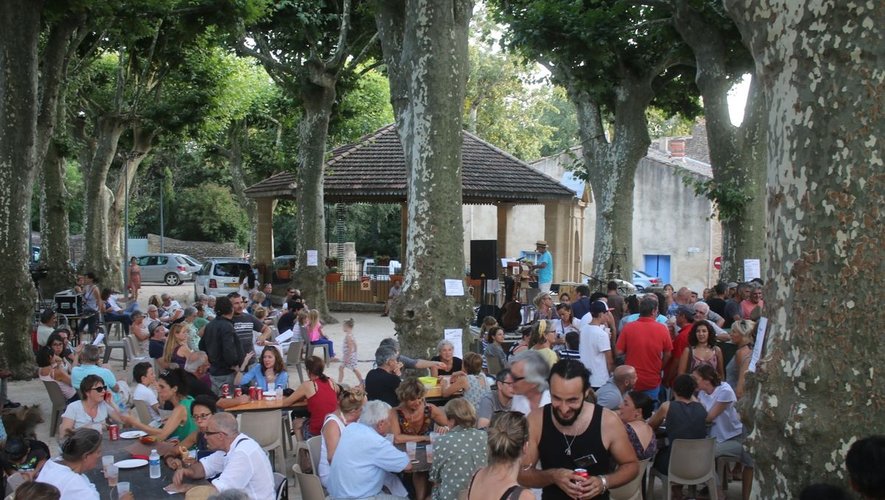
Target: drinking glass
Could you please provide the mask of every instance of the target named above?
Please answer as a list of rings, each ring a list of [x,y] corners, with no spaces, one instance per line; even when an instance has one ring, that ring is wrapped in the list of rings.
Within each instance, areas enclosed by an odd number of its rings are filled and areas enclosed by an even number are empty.
[[[425,449],[426,459],[427,463],[432,463],[433,459],[433,445],[428,443],[425,447]]]
[[[118,496],[119,497],[123,496],[126,493],[130,491],[130,483],[128,482],[118,482],[117,486],[117,490]]]
[[[415,461],[417,444],[416,442],[407,442],[406,445],[406,449],[408,456],[411,461]]]
[[[110,455],[104,455],[106,456],[102,456],[102,465],[103,473],[106,477],[108,467],[114,464],[114,456]]]
[[[117,466],[113,465],[109,465],[107,468],[107,472],[106,474],[109,487],[113,487],[117,486],[118,482],[118,477],[119,471]]]

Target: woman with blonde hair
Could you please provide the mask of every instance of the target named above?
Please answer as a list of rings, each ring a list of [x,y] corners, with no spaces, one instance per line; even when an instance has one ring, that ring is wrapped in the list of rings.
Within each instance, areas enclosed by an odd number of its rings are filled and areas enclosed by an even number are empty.
[[[556,339],[556,332],[550,326],[550,322],[545,320],[538,320],[532,329],[529,341],[530,348],[537,351],[543,357],[551,368],[559,359],[557,354],[551,348]]]
[[[753,349],[756,324],[754,321],[745,319],[733,323],[730,332],[731,341],[737,346],[736,352],[725,368],[725,375],[726,381],[734,390],[738,399],[743,396],[745,379]]]
[[[437,500],[455,500],[459,492],[466,488],[474,472],[487,464],[487,437],[485,431],[476,429],[477,416],[474,406],[463,398],[456,398],[446,403],[444,410],[451,430],[433,442],[433,459],[430,480],[433,484],[432,499]]]
[[[367,400],[365,392],[359,388],[348,389],[343,388],[338,395],[338,406],[336,410],[325,417],[321,431],[322,439],[320,458],[317,473],[323,486],[326,487],[330,471],[330,467],[342,433],[348,424],[358,421],[363,407]]]
[[[188,345],[189,337],[188,327],[185,323],[181,322],[172,325],[166,339],[161,364],[163,368],[170,368],[173,363],[179,368],[183,369],[187,361],[187,357],[192,352]]]
[[[494,414],[488,429],[488,465],[475,473],[469,483],[467,495],[467,500],[535,500],[533,491],[519,486],[517,479],[529,434],[527,418],[521,413],[514,411],[505,411]]]

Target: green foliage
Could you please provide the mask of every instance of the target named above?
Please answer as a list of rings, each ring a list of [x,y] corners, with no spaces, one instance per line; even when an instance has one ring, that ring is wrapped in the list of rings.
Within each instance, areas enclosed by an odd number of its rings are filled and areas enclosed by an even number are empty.
[[[740,184],[737,180],[719,181],[715,179],[700,178],[696,175],[685,170],[682,170],[683,183],[692,188],[697,195],[704,196],[716,203],[718,214],[718,219],[723,222],[734,220],[740,220],[748,203],[752,201],[753,197],[748,186]]]
[[[329,149],[355,141],[364,135],[394,121],[393,110],[390,104],[390,93],[388,77],[375,70],[370,70],[361,75],[351,74],[347,78],[356,80],[344,86],[350,89],[339,100],[330,120],[329,143]]]
[[[388,255],[395,259],[400,255],[401,227],[400,205],[360,204],[355,204],[347,206],[346,227],[346,235],[347,241],[354,241],[356,245],[356,252],[358,256]],[[335,242],[335,236],[331,234],[330,242]]]
[[[646,117],[648,124],[649,135],[653,139],[664,137],[672,137],[687,136],[691,134],[694,121],[681,114],[669,114],[657,107],[651,106],[646,111]]]
[[[185,240],[222,242],[233,241],[245,247],[249,237],[249,224],[246,216],[235,200],[229,188],[211,182],[207,182],[198,187],[185,188],[178,192],[175,214],[176,223],[167,232],[172,237]]]

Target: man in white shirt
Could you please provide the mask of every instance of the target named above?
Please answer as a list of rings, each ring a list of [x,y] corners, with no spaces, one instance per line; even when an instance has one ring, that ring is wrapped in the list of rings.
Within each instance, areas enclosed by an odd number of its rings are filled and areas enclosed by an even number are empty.
[[[210,448],[218,451],[200,460],[190,467],[177,470],[173,478],[173,483],[180,487],[185,478],[200,479],[219,475],[210,484],[219,492],[234,489],[241,489],[254,499],[266,499],[275,498],[273,473],[267,454],[256,441],[239,432],[236,419],[232,414],[221,412],[210,417],[207,429],[204,433]]]
[[[511,410],[520,412],[527,415],[533,410],[550,403],[550,395],[547,382],[550,366],[540,354],[533,350],[524,350],[511,358],[511,375],[513,380],[512,387],[514,394],[511,404]]]
[[[393,444],[384,437],[390,430],[389,417],[390,405],[380,400],[374,400],[366,403],[362,411],[359,421],[346,426],[342,433],[332,461],[328,482],[328,489],[330,498],[368,498],[382,494],[382,488],[386,486],[394,496],[385,498],[405,497],[407,492],[395,474],[412,468],[407,454],[395,448]]]
[[[611,341],[609,335],[603,328],[611,314],[608,305],[600,299],[591,303],[590,311],[591,321],[580,329],[579,353],[581,362],[590,372],[590,386],[595,390],[599,389],[608,380],[614,364],[611,348]]]

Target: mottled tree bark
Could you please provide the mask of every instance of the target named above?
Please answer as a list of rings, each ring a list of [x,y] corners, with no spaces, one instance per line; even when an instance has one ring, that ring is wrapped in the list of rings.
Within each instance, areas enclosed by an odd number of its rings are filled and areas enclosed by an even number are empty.
[[[108,223],[109,253],[110,260],[122,269],[120,273],[120,282],[125,285],[126,275],[129,267],[123,265],[123,248],[122,244],[124,220],[124,213],[127,189],[131,191],[140,165],[150,152],[157,134],[155,130],[142,127],[136,124],[132,127],[133,141],[132,148],[123,160],[126,164],[121,168],[113,192],[113,196],[108,213]]]
[[[51,142],[42,166],[43,196],[45,223],[41,228],[42,246],[41,266],[47,270],[47,277],[40,283],[44,297],[49,297],[60,291],[71,287],[75,278],[70,265],[70,256],[68,208],[70,196],[64,184],[67,159],[62,153],[64,149],[54,142]]]
[[[40,37],[43,2],[28,0],[8,0],[0,3],[0,105],[0,261],[5,263],[4,286],[0,288],[0,367],[8,368],[21,377],[32,376],[34,368],[29,336],[33,307],[36,294],[28,269],[29,255],[28,236],[33,186],[37,169],[38,152],[37,133],[39,107],[38,82],[38,41]]]
[[[403,147],[408,175],[408,229],[406,237],[405,278],[401,298],[394,303],[391,312],[404,351],[422,357],[432,355],[446,328],[466,328],[472,315],[472,298],[445,296],[444,279],[464,279],[461,169],[462,114],[468,65],[467,35],[474,2],[467,0],[402,0],[376,2],[376,18],[385,61],[388,71],[398,133]]]
[[[715,190],[706,193],[718,206],[718,217],[722,224],[723,238],[721,278],[726,281],[742,281],[743,259],[761,259],[764,251],[764,239],[758,236],[765,226],[765,153],[764,101],[757,79],[753,75],[742,124],[736,127],[732,124],[728,104],[727,95],[735,81],[734,70],[729,67],[729,58],[741,58],[728,52],[734,49],[717,24],[703,17],[688,0],[674,1],[674,25],[682,38],[692,48],[696,63],[696,83],[703,97],[705,121]]]
[[[615,259],[620,263],[622,274],[621,279],[627,279],[632,271],[632,247],[633,197],[635,182],[635,173],[639,162],[647,153],[650,142],[645,111],[654,95],[651,86],[651,80],[656,75],[652,74],[640,79],[625,76],[620,79],[620,83],[614,121],[614,137],[610,141],[606,136],[599,105],[587,91],[581,89],[581,83],[564,78],[568,83],[569,98],[576,107],[584,164],[593,193],[597,216],[596,223],[592,274],[604,277],[611,265],[614,253],[624,252],[624,256]]]
[[[103,286],[119,286],[122,282],[120,264],[111,259],[111,249],[109,235],[109,213],[113,198],[113,194],[106,184],[109,171],[115,157],[119,140],[126,127],[123,117],[110,114],[97,117],[94,129],[95,146],[85,173],[86,221],[84,232],[84,257],[77,267],[82,272],[93,272]]]
[[[756,492],[759,499],[796,498],[803,485],[824,481],[847,484],[843,458],[853,440],[883,431],[882,416],[885,405],[882,376],[883,345],[878,327],[885,319],[882,303],[885,226],[881,222],[885,196],[881,140],[885,134],[885,7],[882,2],[831,2],[796,0],[726,0],[724,4],[750,46],[768,107],[768,174],[767,257],[764,261],[766,310],[770,322],[760,374],[749,382],[750,449],[756,459]]]
[[[329,122],[336,94],[337,71],[309,66],[308,71],[310,75],[300,88],[304,116],[299,125],[300,146],[296,196],[298,233],[296,248],[297,262],[292,284],[301,290],[302,295],[311,307],[317,309],[326,323],[337,322],[328,309],[325,292],[325,268],[323,264],[327,253],[325,233],[324,188],[325,156]],[[307,250],[317,250],[319,266],[307,266]]]
[[[234,194],[241,207],[245,210],[249,221],[250,231],[249,247],[254,256],[257,238],[257,208],[254,200],[246,196],[245,191],[248,186],[246,185],[243,161],[242,146],[243,136],[249,132],[245,119],[232,121],[228,126],[227,135],[229,150],[219,145],[216,150],[227,162]]]

